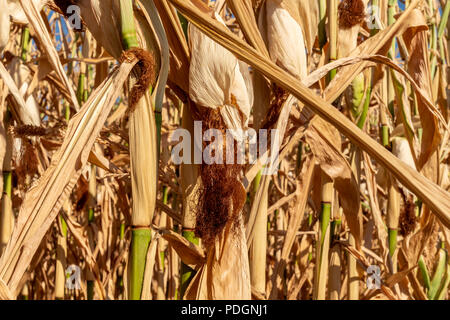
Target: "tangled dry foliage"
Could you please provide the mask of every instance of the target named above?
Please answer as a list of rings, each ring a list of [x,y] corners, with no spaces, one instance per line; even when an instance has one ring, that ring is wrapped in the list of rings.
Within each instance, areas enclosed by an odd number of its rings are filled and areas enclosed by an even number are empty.
[[[2,166],[0,229],[0,299],[345,299],[440,300],[449,298],[450,267],[449,120],[449,75],[450,3],[444,0],[99,0],[0,0],[0,159]],[[194,121],[202,121],[202,133],[209,129],[277,129],[280,146],[278,153],[269,142],[269,153],[258,155],[260,161],[242,164],[175,164],[171,155],[180,142],[177,129],[183,128],[194,137]],[[266,156],[277,155],[274,175],[262,175]],[[78,6],[82,23],[75,29],[67,27],[74,18],[70,5]],[[237,157],[237,146],[228,141],[219,147],[226,154]],[[193,161],[194,143],[191,150],[182,150],[185,158]],[[245,138],[236,130],[232,136],[236,141]],[[210,142],[199,143],[205,149]],[[244,147],[249,156],[248,140]]]

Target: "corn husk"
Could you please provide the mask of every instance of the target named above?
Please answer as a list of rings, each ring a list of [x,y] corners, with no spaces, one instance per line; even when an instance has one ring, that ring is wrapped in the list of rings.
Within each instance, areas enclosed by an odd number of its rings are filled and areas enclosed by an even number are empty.
[[[283,8],[282,3],[290,1],[284,1],[268,0],[266,4],[267,16],[267,36],[269,53],[273,62],[279,65],[293,75],[301,79],[305,77],[307,73],[307,64],[305,44],[302,28],[286,9]]]
[[[34,94],[28,94],[28,90],[30,85],[31,79],[31,72],[29,68],[25,65],[19,57],[14,57],[11,61],[7,66],[7,68],[11,76],[18,88],[20,93],[24,99],[25,103],[25,109],[20,108],[18,111],[18,115],[23,124],[29,125],[40,126],[41,122],[40,116],[39,107],[33,95]]]
[[[247,248],[242,220],[234,230],[231,229],[234,222],[230,221],[216,238],[214,245],[210,247],[207,253],[207,261],[197,273],[187,290],[184,299],[208,300],[247,300],[251,299],[251,291]]]
[[[247,125],[251,107],[249,92],[238,60],[229,52],[206,36],[195,27],[190,25],[189,30],[189,40],[191,51],[191,61],[189,75],[189,93],[192,100],[201,106],[215,109],[220,107],[220,111],[227,128],[232,129],[244,129]],[[232,131],[234,138],[240,141],[245,138],[235,130]],[[216,15],[216,18],[223,23],[220,16]]]
[[[189,26],[189,40],[191,52],[191,61],[189,73],[189,94],[191,99],[200,106],[216,109],[220,108],[221,115],[227,128],[232,129],[244,129],[247,125],[251,107],[249,93],[252,89],[246,87],[250,80],[245,80],[238,60],[229,52],[206,36],[194,26]],[[197,273],[186,292],[185,298],[194,297],[198,299],[250,299],[251,295],[247,245],[241,218],[237,223],[238,232],[230,231],[234,223],[232,218],[222,231],[215,238],[214,245],[209,246],[207,253],[207,263]],[[243,133],[235,130],[232,132],[235,139],[239,141],[244,139]],[[223,20],[215,13],[215,18],[224,25]]]

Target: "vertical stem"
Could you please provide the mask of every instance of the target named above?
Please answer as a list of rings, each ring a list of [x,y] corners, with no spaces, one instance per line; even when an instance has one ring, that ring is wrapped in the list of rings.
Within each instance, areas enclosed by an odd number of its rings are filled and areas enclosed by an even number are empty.
[[[89,182],[89,187],[87,209],[88,225],[89,223],[88,232],[88,238],[90,246],[92,250],[95,248],[94,235],[92,228],[92,224],[95,218],[94,211],[96,204],[96,169],[95,165],[91,165],[90,177]],[[94,297],[94,288],[95,284],[94,277],[91,270],[87,269],[87,296],[88,300],[92,300]]]
[[[199,171],[197,166],[193,164],[194,144],[191,142],[191,158],[189,163],[182,163],[180,166],[180,182],[183,192],[183,207],[182,230],[182,236],[192,243],[198,245],[200,239],[196,237],[194,231],[196,222],[196,218],[194,212],[193,204],[197,202],[197,194],[193,191],[198,183]],[[193,269],[181,262],[180,275],[180,286],[179,293],[180,301],[184,297],[186,290],[195,274]],[[194,121],[191,114],[190,109],[188,104],[183,104],[182,107],[181,128],[189,131],[192,137],[194,133]]]
[[[359,275],[357,271],[357,262],[355,258],[349,253],[348,254],[348,271],[349,269],[348,276],[349,276],[348,283],[348,300],[359,300]],[[354,247],[356,246],[356,242],[355,239],[351,233],[349,233],[349,244]]]
[[[319,230],[316,255],[317,262],[316,263],[314,293],[314,300],[326,300],[326,287],[328,276],[328,256],[330,244],[330,220],[334,189],[332,180],[324,173],[322,173],[322,190],[321,213],[319,219]]]
[[[254,205],[255,197],[260,187],[264,188],[262,191],[262,196],[258,207],[260,211],[256,214],[256,219],[254,223],[254,236],[249,249],[249,259],[250,269],[251,285],[256,291],[264,296],[266,289],[266,265],[267,243],[267,222],[268,194],[268,184],[264,183],[260,184],[263,172],[259,171],[258,174],[253,182],[252,205]]]
[[[85,84],[85,73],[82,71],[81,71],[79,76],[77,92],[77,94],[76,92],[78,102],[81,106],[84,99],[84,94],[85,88],[84,90]],[[83,67],[82,68],[83,70]]]
[[[1,208],[0,225],[0,254],[2,253],[8,242],[12,231],[13,216],[12,209],[11,197],[12,191],[12,171],[3,171],[3,180],[4,186],[1,204],[2,204]]]
[[[331,62],[337,59],[337,45],[338,23],[338,18],[337,20],[338,12],[338,4],[337,0],[328,0],[328,10],[329,32],[330,32],[329,39],[329,58],[330,62]],[[334,69],[329,72],[329,82],[335,77],[337,71],[338,70]]]
[[[139,47],[136,35],[136,31],[133,12],[133,0],[120,0],[121,18],[121,31],[123,43],[125,48],[130,49],[128,48]]]
[[[132,300],[141,300],[142,287],[146,262],[146,258],[149,245],[151,238],[151,230],[147,228],[133,228],[132,231],[130,265],[131,270],[130,277],[130,287],[129,298]]]
[[[447,24],[450,12],[450,2],[448,1],[446,1],[446,3],[445,7],[441,16],[441,19],[439,24],[438,33],[438,39],[442,39],[442,38],[444,34],[445,28]]]
[[[67,225],[63,217],[60,215],[61,228],[61,232],[58,236],[57,241],[56,255],[55,288],[55,299],[59,300],[63,300],[65,296],[65,270],[66,266],[67,244]],[[68,199],[65,204],[68,215],[69,214],[70,202]]]
[[[21,59],[25,62],[26,62],[29,50],[30,38],[29,28],[24,26],[21,41]]]
[[[327,4],[327,0],[319,0],[319,27],[318,25],[319,30],[318,34],[319,40],[319,44],[320,48],[323,48],[327,41],[326,28],[326,18]]]
[[[430,28],[431,33],[430,34],[430,41],[431,57],[430,55],[431,61],[430,66],[431,74],[431,78],[433,81],[436,72],[437,64],[437,59],[436,55],[437,47],[437,37],[436,22],[436,18],[434,14],[434,6],[433,4],[434,0],[429,0],[428,2],[429,8],[431,12],[431,16],[429,18],[432,22]]]
[[[164,284],[165,258],[166,253],[165,250],[167,246],[166,240],[160,238],[158,240],[159,260],[157,264],[157,281],[158,285],[157,292],[157,300],[165,300]],[[160,218],[159,227],[166,230],[168,226],[167,223],[168,218],[165,212],[161,212]],[[168,202],[169,189],[166,185],[163,188],[163,204],[167,204]]]
[[[357,271],[357,262],[354,256],[347,252],[348,270],[348,300],[359,300],[359,275]],[[352,145],[351,162],[352,170],[357,180],[358,186],[360,185],[361,169],[361,152],[358,147]],[[349,232],[348,238],[349,244],[354,247],[356,246],[356,241],[353,235]]]
[[[331,223],[331,232],[332,238],[330,242],[331,249],[330,258],[330,263],[329,294],[329,300],[340,300],[341,282],[341,251],[339,245],[333,245],[333,241],[341,239],[339,235],[341,230],[341,216],[340,212],[342,209],[340,208],[336,215]]]
[[[1,255],[9,240],[12,231],[12,227],[14,222],[14,218],[12,208],[12,172],[11,163],[12,159],[13,139],[11,135],[8,132],[6,135],[6,152],[3,161],[2,172],[3,170],[3,192],[1,200],[0,225],[0,255]],[[6,128],[9,124],[11,119],[11,115],[10,111],[6,111],[5,116],[4,122]]]
[[[399,223],[400,205],[400,194],[394,184],[392,176],[390,179],[388,193],[388,199],[387,220],[388,232],[389,250],[389,254],[391,266],[391,273],[395,273],[397,270],[397,256],[396,252],[397,244],[397,232]]]
[[[387,73],[388,85],[388,108],[391,114],[394,115],[394,107],[395,91],[393,85],[392,77],[390,73]],[[394,24],[395,20],[394,16],[396,10],[397,0],[389,0],[388,3],[388,24],[389,26],[393,24]],[[391,47],[389,51],[389,57],[395,61],[396,55],[396,38],[394,37]]]

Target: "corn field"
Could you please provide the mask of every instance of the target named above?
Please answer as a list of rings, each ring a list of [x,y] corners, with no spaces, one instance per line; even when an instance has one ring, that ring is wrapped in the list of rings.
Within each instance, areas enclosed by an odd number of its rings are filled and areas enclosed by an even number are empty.
[[[56,300],[448,300],[450,290],[450,171],[450,68],[450,2],[443,0],[8,0],[0,0],[0,162],[2,166],[0,226],[0,299]]]

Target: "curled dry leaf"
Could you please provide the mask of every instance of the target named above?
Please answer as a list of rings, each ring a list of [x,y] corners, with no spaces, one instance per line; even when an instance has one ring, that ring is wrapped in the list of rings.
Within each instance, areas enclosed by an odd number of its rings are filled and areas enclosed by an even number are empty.
[[[403,35],[403,39],[409,51],[410,56],[408,60],[407,67],[408,72],[424,92],[429,99],[432,99],[431,70],[430,72],[427,28],[421,26],[426,24],[425,18],[419,10],[414,10],[414,19],[418,20],[420,26],[408,28]],[[418,161],[418,169],[421,170],[436,150],[441,140],[441,135],[439,131],[439,125],[437,117],[430,111],[422,97],[418,97],[418,108],[423,130],[423,135],[421,145],[421,152]]]
[[[187,265],[191,265],[196,267],[196,269],[202,266],[206,261],[206,257],[205,253],[202,248],[197,246],[185,238],[174,232],[169,230],[163,230],[162,233],[163,238],[168,241],[171,246],[177,253],[180,257],[183,262]]]

